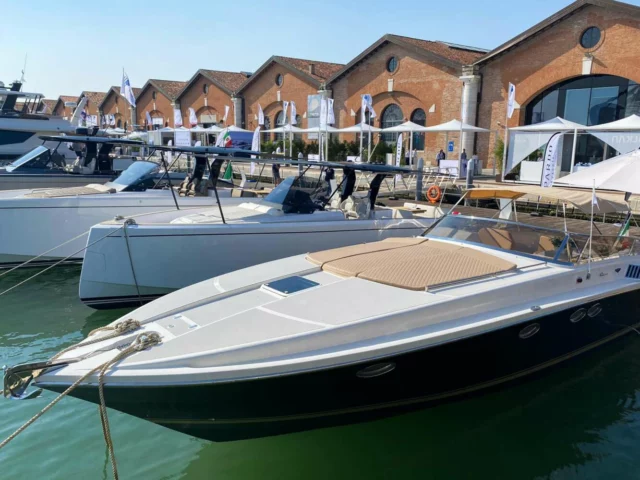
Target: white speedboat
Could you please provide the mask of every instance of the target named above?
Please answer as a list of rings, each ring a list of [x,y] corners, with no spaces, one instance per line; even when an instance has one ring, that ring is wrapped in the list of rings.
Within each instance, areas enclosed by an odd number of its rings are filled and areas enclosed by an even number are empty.
[[[502,220],[449,215],[439,220],[423,237],[399,238],[291,257],[222,275],[173,293],[141,307],[48,362],[14,367],[5,375],[5,395],[32,397],[26,386],[34,375],[35,386],[61,393],[76,381],[80,384],[68,395],[99,403],[97,370],[105,365],[104,396],[109,407],[200,438],[221,441],[265,436],[372,419],[446,402],[510,382],[562,362],[635,330],[640,324],[640,245],[637,238],[578,235]],[[519,192],[480,189],[469,194],[471,198],[514,198]],[[120,335],[113,329],[128,322]],[[591,192],[582,195],[589,205]]]
[[[188,212],[169,211],[104,222],[91,228],[80,281],[80,299],[93,308],[115,308],[137,305],[172,291],[227,272],[288,256],[324,248],[330,248],[397,237],[408,237],[419,234],[432,223],[437,209],[429,206],[417,213],[405,208],[390,208],[376,205],[378,190],[385,177],[408,172],[404,169],[382,165],[290,162],[306,167],[343,169],[342,193],[319,178],[303,175],[286,179],[261,201],[246,201],[234,206],[195,209]],[[376,175],[365,197],[354,191],[357,172]]]
[[[0,87],[0,160],[12,160],[25,154],[42,143],[38,136],[48,135],[72,134],[76,130],[74,125],[79,117],[79,112],[71,121],[37,112],[38,105],[43,97],[43,94],[21,92],[21,82],[15,82],[11,88]],[[68,159],[72,159],[75,155],[64,146],[59,151]],[[76,110],[81,111],[82,107]]]
[[[83,259],[89,229],[94,225],[110,218],[153,212],[191,208],[215,206],[217,201],[213,193],[200,196],[181,197],[171,188],[156,188],[166,184],[167,172],[161,172],[159,163],[137,160],[119,176],[103,185],[92,183],[77,187],[45,189],[12,190],[0,192],[0,268],[10,268],[37,257],[29,266],[39,266],[62,261],[77,263]],[[76,138],[91,146],[95,141],[116,146],[122,142],[139,143],[131,140],[109,139],[93,137]],[[203,177],[205,158],[196,159],[196,173]],[[232,150],[208,147],[218,153],[233,154]],[[170,172],[172,181],[184,178],[184,174]],[[114,161],[108,157],[102,158],[98,151],[97,163]],[[233,190],[229,189],[219,195],[230,197]],[[243,199],[233,200],[229,198],[229,202],[239,202]]]

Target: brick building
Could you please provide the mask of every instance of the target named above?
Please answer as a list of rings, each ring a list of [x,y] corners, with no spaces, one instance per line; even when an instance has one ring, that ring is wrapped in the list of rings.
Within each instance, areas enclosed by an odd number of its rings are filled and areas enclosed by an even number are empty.
[[[136,97],[136,124],[147,126],[146,113],[149,113],[153,124],[153,128],[161,128],[164,126],[174,127],[174,117],[173,110],[176,105],[176,99],[188,82],[178,81],[151,79],[146,82]]]
[[[250,130],[256,128],[258,124],[258,104],[262,107],[265,118],[265,129],[278,127],[290,120],[284,118],[283,109],[283,101],[295,102],[298,114],[298,126],[306,128],[308,123],[302,118],[307,109],[308,96],[316,94],[323,89],[326,82],[331,76],[344,66],[340,64],[277,56],[273,56],[268,60],[249,78],[243,84],[236,93],[238,97],[242,97],[242,101],[238,100],[234,103],[236,124]],[[265,134],[264,140],[268,139],[269,134]]]
[[[508,123],[510,127],[537,123],[559,116],[581,124],[596,125],[619,119],[640,112],[640,65],[637,61],[640,51],[640,8],[611,0],[579,0],[488,53],[468,68],[468,74],[476,78],[479,85],[477,112],[477,125],[485,128],[502,131],[506,118],[507,85],[512,82],[516,87],[517,109]],[[576,163],[599,161],[615,152],[605,152],[605,145],[592,135],[578,135]],[[496,136],[478,135],[477,149],[481,158],[492,159]],[[568,173],[571,168],[572,135],[563,141],[562,171]],[[470,112],[471,124],[475,116]],[[470,105],[470,111],[477,106]]]
[[[106,124],[117,128],[126,128],[132,124],[132,120],[135,120],[135,110],[124,97],[120,93],[121,87],[117,86],[112,86],[106,94],[99,108],[101,116],[105,118]],[[141,89],[132,87],[133,94],[136,96],[140,93]],[[111,114],[114,118],[114,123],[108,122]]]
[[[200,69],[187,83],[176,99],[179,104],[182,113],[184,126],[190,126],[189,107],[194,110],[199,125],[207,127],[220,124],[223,118],[226,106],[232,107],[234,94],[247,79],[250,75],[246,73],[240,73]],[[230,114],[227,121],[229,125],[234,124],[234,120]]]
[[[52,111],[52,115],[62,117],[66,119],[70,119],[72,115],[75,108],[65,106],[66,103],[76,102],[77,98],[74,96],[60,95],[56,101]]]
[[[377,117],[367,121],[379,128],[391,127],[409,120],[420,125],[434,125],[460,117],[460,100],[462,92],[462,82],[460,78],[463,66],[480,58],[487,51],[479,49],[394,35],[385,35],[330,78],[328,83],[333,95],[337,126],[341,128],[361,123],[361,98],[363,94],[371,94]],[[426,135],[415,133],[414,146],[419,155],[429,160],[434,159],[439,149],[445,147],[444,135]],[[384,134],[382,140],[392,142],[397,138],[397,134]],[[354,134],[343,134],[341,138],[350,140],[354,138]],[[455,134],[450,139],[457,138]]]
[[[101,92],[83,91],[80,95],[76,100],[76,103],[79,105],[82,99],[86,97],[87,101],[84,108],[88,116],[96,117],[97,122],[100,117],[100,106],[106,95],[106,92]]]

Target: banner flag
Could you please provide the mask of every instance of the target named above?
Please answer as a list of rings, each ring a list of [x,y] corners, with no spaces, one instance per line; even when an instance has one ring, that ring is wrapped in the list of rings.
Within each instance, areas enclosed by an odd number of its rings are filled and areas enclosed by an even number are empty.
[[[258,124],[263,127],[265,122],[264,113],[259,103],[258,106]]]
[[[197,126],[198,122],[196,114],[195,109],[191,107],[189,107],[189,120],[191,127],[193,127]]]
[[[283,116],[284,114],[283,121],[283,125],[287,124],[287,112],[289,104],[289,102],[287,101],[283,101]],[[278,127],[278,125],[275,126]]]
[[[145,118],[148,126],[152,126],[152,120],[149,112],[147,110],[145,113]]]
[[[328,105],[327,98],[322,97],[320,104],[320,129],[324,131],[327,127],[328,107]]]
[[[136,105],[135,97],[131,86],[130,81],[123,68],[123,74],[120,93],[128,102],[134,108]]]
[[[223,118],[223,122],[226,123],[227,119],[230,109],[230,107],[225,105],[225,112]]]
[[[515,99],[516,91],[516,86],[511,83],[509,83],[507,114],[508,118],[511,118],[515,109],[515,105],[516,103]]]
[[[555,179],[557,162],[558,160],[559,146],[559,142],[562,136],[562,133],[557,133],[552,137],[548,143],[545,151],[543,168],[541,186],[547,188],[552,187],[553,183]]]
[[[328,118],[327,122],[330,126],[335,124],[335,116],[333,107],[334,105],[334,99],[330,98],[326,101],[328,101]]]
[[[182,117],[180,109],[176,108],[174,108],[174,127],[177,128],[183,126]]]
[[[402,156],[403,136],[401,132],[398,136],[396,147],[396,153],[395,164],[398,168],[400,165],[401,160]],[[402,175],[398,173],[395,177],[396,182],[402,181]]]
[[[253,135],[252,142],[251,150],[255,152],[261,152],[260,135],[260,125],[255,130]],[[251,162],[250,167],[250,174],[254,174],[255,169],[256,165],[256,162]],[[252,160],[253,159],[258,157],[255,155],[251,155]]]
[[[290,123],[291,125],[295,125],[297,124],[297,120],[296,119],[297,113],[296,106],[294,101],[291,101],[291,110]]]

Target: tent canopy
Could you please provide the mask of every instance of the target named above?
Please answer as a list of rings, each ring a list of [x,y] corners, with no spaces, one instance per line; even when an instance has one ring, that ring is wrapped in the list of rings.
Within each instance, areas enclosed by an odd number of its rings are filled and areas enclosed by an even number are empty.
[[[241,128],[234,125],[229,126],[224,128],[221,128],[219,131],[227,130],[231,132],[249,132],[251,131],[247,130]]]
[[[381,132],[382,129],[369,125],[365,123],[363,125],[362,123],[353,126],[340,129],[337,130],[337,132],[344,133],[354,133],[367,132],[365,133],[372,132]]]
[[[563,203],[572,204],[585,213],[591,213],[592,203],[592,192],[565,188],[545,188],[538,186],[521,185],[515,186],[507,187],[499,187],[477,188],[468,190],[466,194],[466,198],[473,199],[516,199],[526,195],[530,195],[555,199]],[[598,200],[598,206],[596,209],[598,213],[610,213],[625,212],[629,210],[628,205],[618,195],[598,192],[596,196]]]
[[[304,130],[292,125],[288,124],[272,129],[264,130],[261,132],[266,133],[302,133],[305,131]]]
[[[300,130],[301,133],[322,133],[326,132],[331,133],[339,132],[340,131],[336,128],[331,126],[327,126],[325,130],[325,128],[321,128],[318,126]]]
[[[628,192],[635,194],[640,194],[640,150],[636,151],[609,159],[577,172],[561,178],[556,181],[557,184],[576,186],[587,188],[596,188]]]
[[[598,125],[586,127],[584,129],[589,132],[594,131],[640,131],[640,116],[634,114],[630,116],[616,121]]]
[[[196,126],[189,129],[192,133],[206,133],[212,131],[208,129],[201,126]]]
[[[560,117],[556,117],[547,121],[531,125],[527,125],[518,127],[510,128],[509,131],[536,132],[559,132],[568,131],[583,130],[587,128],[587,126],[566,120]]]
[[[416,132],[421,132],[425,131],[426,127],[422,126],[410,121],[388,128],[382,129],[383,132],[387,133]]]
[[[486,129],[466,124],[454,119],[448,122],[441,124],[433,126],[428,127],[424,127],[419,131],[428,132],[458,132],[462,131],[464,133],[488,133],[491,131]]]
[[[212,126],[207,128],[206,130],[207,132],[218,133],[224,130],[223,128],[213,125]]]

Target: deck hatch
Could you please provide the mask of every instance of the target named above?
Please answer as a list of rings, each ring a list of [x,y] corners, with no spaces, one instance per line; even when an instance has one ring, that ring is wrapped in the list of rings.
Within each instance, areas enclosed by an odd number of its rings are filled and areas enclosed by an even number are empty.
[[[626,274],[626,278],[640,279],[640,266],[636,265],[629,265]]]
[[[274,281],[263,285],[264,288],[280,295],[287,296],[319,285],[320,284],[300,276],[292,276],[286,278]]]

